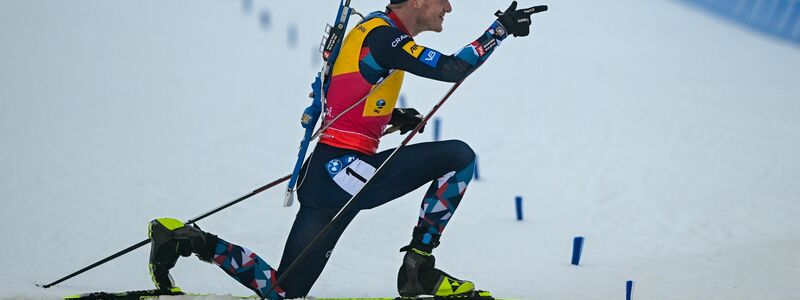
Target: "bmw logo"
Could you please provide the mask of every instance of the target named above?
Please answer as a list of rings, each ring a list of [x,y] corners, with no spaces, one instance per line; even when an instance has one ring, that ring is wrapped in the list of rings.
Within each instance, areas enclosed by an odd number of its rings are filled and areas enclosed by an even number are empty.
[[[376,103],[377,107],[380,109],[381,109],[386,105],[386,101],[383,99],[379,99]]]
[[[328,171],[332,174],[336,174],[337,173],[341,170],[342,166],[341,162],[337,159],[335,159],[328,162],[327,167]]]

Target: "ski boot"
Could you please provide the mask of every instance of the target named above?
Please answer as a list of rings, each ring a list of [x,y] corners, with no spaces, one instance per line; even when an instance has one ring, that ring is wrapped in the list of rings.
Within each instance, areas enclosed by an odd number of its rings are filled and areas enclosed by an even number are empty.
[[[179,256],[189,257],[193,252],[203,261],[210,262],[217,242],[217,236],[205,232],[194,226],[188,226],[179,220],[170,218],[160,218],[150,222],[148,228],[151,245],[151,251],[149,261],[149,267],[152,279],[157,289],[166,292],[180,292],[180,289],[174,286],[174,282],[168,271],[175,265]]]
[[[402,299],[411,299],[428,296],[432,296],[436,299],[445,299],[449,298],[460,299],[494,299],[489,292],[475,290],[475,286],[472,282],[458,279],[440,270],[435,267],[435,257],[431,254],[432,249],[439,245],[439,236],[428,235],[423,239],[421,233],[416,230],[411,244],[400,249],[401,252],[406,252],[401,266],[398,273],[398,291]],[[428,243],[420,242],[426,240]]]

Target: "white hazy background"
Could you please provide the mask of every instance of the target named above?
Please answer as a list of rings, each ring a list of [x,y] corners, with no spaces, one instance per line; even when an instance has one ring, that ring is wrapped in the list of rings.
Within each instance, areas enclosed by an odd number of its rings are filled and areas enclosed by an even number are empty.
[[[437,251],[438,266],[506,299],[625,299],[625,281],[635,280],[635,299],[800,299],[800,48],[712,16],[682,2],[661,0],[564,1],[521,2],[521,6],[548,4],[551,11],[534,16],[531,37],[507,39],[484,66],[472,75],[440,111],[443,138],[466,140],[478,154],[481,179],[471,184]],[[298,123],[317,64],[311,62],[325,23],[332,22],[338,1],[261,1],[207,0],[73,1],[3,0],[0,4],[0,236],[0,299],[51,299],[80,292],[150,288],[147,246],[47,290],[33,284],[48,283],[146,238],[146,223],[156,217],[192,218],[290,172],[302,130]],[[401,246],[409,241],[423,192],[419,190],[377,209],[363,212],[346,231],[311,295],[327,297],[393,296]],[[202,228],[255,251],[275,267],[298,206],[282,209],[283,184],[200,222]],[[509,3],[494,1],[452,1],[454,11],[446,16],[444,33],[417,35],[417,42],[451,54],[478,36]],[[216,267],[191,258],[182,259],[172,273],[178,285],[189,291],[247,295],[251,293]],[[451,85],[408,76],[403,92],[411,106],[426,112]],[[570,265],[572,238],[586,237],[581,266]],[[352,1],[362,13],[382,9],[384,1]],[[514,196],[523,196],[525,221],[515,221]],[[381,149],[397,146],[400,136],[385,138]],[[431,140],[431,127],[414,142]]]

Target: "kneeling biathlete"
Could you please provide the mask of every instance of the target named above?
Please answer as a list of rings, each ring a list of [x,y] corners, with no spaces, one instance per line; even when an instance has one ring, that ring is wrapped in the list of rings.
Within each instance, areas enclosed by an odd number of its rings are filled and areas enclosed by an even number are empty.
[[[275,269],[252,251],[177,220],[166,218],[153,220],[148,227],[152,244],[150,262],[151,275],[158,289],[168,291],[176,289],[169,272],[179,257],[195,253],[201,260],[215,264],[228,274],[263,298],[272,299],[297,298],[306,296],[328,262],[329,254],[348,225],[360,211],[377,207],[429,183],[422,201],[420,214],[409,244],[400,249],[405,254],[398,272],[397,285],[400,297],[434,296],[467,299],[492,299],[489,293],[477,291],[472,281],[462,280],[436,268],[433,251],[439,244],[441,235],[462,200],[475,168],[475,153],[466,143],[455,140],[414,144],[401,148],[373,179],[376,168],[385,162],[394,149],[378,152],[379,140],[389,124],[404,133],[415,128],[424,119],[415,109],[395,107],[405,72],[440,81],[459,82],[481,66],[508,35],[528,36],[533,8],[516,10],[516,0],[503,12],[496,13],[497,19],[476,39],[451,56],[416,43],[413,37],[424,31],[442,32],[444,16],[452,10],[449,0],[392,0],[385,11],[370,14],[349,32],[334,63],[327,95],[327,107],[323,124],[330,125],[322,133],[313,153],[303,166],[297,194],[301,205],[286,243],[279,267]],[[363,197],[359,197],[353,208],[343,212],[340,220],[311,248],[309,253],[279,285],[277,280],[323,227],[327,225],[351,197],[363,187]],[[368,97],[351,111],[343,112],[364,97]]]

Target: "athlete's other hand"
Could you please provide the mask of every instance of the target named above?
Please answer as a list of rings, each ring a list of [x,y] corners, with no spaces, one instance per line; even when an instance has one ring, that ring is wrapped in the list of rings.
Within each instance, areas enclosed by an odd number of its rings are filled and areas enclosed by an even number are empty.
[[[545,5],[536,6],[524,9],[517,10],[517,1],[513,1],[511,5],[503,12],[498,10],[495,14],[498,18],[498,20],[508,32],[508,34],[512,34],[517,37],[522,37],[527,36],[530,32],[531,21],[530,16],[535,13],[546,11],[548,7]]]
[[[414,129],[422,121],[424,117],[417,110],[413,108],[395,108],[392,113],[391,120],[390,118],[389,124],[393,126],[386,131],[389,133],[395,131],[400,130],[401,134],[405,134],[410,131]],[[420,133],[424,133],[424,124],[419,132]]]

